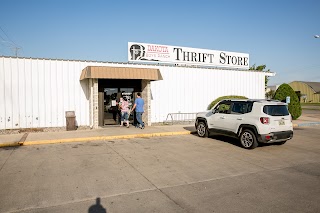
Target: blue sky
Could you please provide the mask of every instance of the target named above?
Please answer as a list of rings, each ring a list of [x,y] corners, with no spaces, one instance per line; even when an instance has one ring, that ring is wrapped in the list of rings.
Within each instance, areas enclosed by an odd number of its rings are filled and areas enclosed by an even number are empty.
[[[269,69],[277,74],[270,79],[269,85],[288,83],[295,80],[320,82],[320,38],[316,39],[312,36],[320,33],[320,0],[314,0],[286,0],[270,0],[266,1],[250,0],[239,1],[235,0],[221,1],[212,0],[182,1],[167,0],[155,1],[122,1],[93,0],[89,1],[55,0],[50,1],[30,0],[0,0],[0,55],[14,55],[13,46],[23,47],[18,52],[19,56],[26,57],[127,62],[127,42],[136,42],[149,43],[246,53],[250,54],[250,66],[254,64],[258,65],[266,64]]]

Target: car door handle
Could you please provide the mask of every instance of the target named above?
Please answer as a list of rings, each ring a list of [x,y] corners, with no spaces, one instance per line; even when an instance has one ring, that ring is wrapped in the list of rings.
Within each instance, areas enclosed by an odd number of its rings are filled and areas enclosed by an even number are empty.
[[[237,120],[243,120],[243,118],[237,118]]]
[[[223,116],[219,118],[224,119],[226,118]]]

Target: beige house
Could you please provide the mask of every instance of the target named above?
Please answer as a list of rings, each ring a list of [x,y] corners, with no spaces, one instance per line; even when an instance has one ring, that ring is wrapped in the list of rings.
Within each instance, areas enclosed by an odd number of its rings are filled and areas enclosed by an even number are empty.
[[[308,82],[298,81],[294,81],[290,83],[289,84],[292,88],[297,94],[300,98],[300,102],[303,103],[319,103],[320,101],[320,82]]]

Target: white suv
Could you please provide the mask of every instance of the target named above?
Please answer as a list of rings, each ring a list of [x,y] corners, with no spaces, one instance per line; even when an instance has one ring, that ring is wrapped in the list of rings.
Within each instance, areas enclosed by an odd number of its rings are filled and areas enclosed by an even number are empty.
[[[195,125],[197,133],[200,137],[207,137],[211,134],[221,134],[238,138],[240,141],[242,146],[247,149],[252,149],[258,146],[258,142],[265,143],[279,142],[280,144],[284,144],[285,142],[293,137],[293,127],[291,114],[289,113],[287,104],[285,103],[273,100],[253,100],[250,99],[246,100],[223,100],[217,103],[211,110],[203,112],[197,113]]]

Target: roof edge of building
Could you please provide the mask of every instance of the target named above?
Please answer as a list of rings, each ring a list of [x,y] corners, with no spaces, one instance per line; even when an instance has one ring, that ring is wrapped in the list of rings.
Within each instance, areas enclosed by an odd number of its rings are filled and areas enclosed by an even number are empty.
[[[245,69],[233,68],[217,67],[205,66],[191,65],[177,64],[157,63],[158,64],[150,63],[136,63],[124,62],[104,61],[85,60],[67,59],[63,59],[55,58],[57,59],[51,58],[44,58],[24,57],[20,57],[8,56],[0,55],[0,58],[24,59],[43,60],[63,61],[76,62],[90,62],[97,63],[114,64],[135,65],[141,66],[170,67],[191,68],[204,69],[225,70],[239,71],[252,72],[259,72],[267,74],[267,76],[275,76],[276,72],[266,71],[253,70]]]

